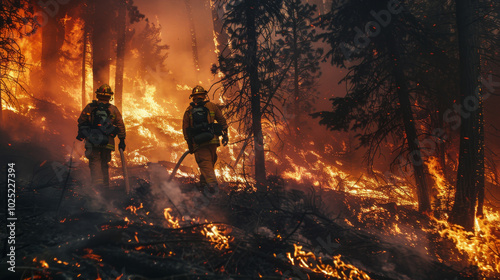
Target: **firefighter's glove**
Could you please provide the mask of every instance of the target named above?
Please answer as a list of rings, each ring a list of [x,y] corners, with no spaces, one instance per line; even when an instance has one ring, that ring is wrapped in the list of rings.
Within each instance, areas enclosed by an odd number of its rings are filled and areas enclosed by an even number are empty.
[[[120,129],[116,126],[112,126],[112,130],[110,134],[110,136],[115,137],[120,131]]]
[[[119,146],[118,144],[119,149],[122,149],[124,151],[126,147],[125,143],[125,139],[120,139]]]
[[[78,141],[82,141],[86,138],[85,137],[81,131],[79,131],[77,136],[76,137],[76,138]]]
[[[189,153],[192,154],[194,153],[194,147],[192,143],[188,143],[188,145]]]
[[[224,134],[223,132],[222,138],[222,142],[223,146],[226,146],[228,144],[229,140],[229,138],[227,132],[225,132]]]
[[[78,133],[76,137],[77,140],[82,141],[87,138],[88,134],[89,136],[90,127],[86,126],[80,126],[78,129]]]

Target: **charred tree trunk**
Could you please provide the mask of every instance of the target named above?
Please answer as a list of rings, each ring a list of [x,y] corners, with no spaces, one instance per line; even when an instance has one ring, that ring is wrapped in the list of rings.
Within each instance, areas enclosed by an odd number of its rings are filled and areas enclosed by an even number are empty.
[[[246,14],[247,40],[248,44],[247,61],[248,61],[247,70],[249,74],[251,91],[251,105],[252,125],[252,129],[254,141],[255,169],[255,177],[257,185],[257,189],[260,191],[266,191],[266,179],[265,160],[263,139],[262,124],[261,98],[260,89],[260,83],[258,73],[257,41],[257,31],[255,9],[250,0],[246,0]]]
[[[404,83],[396,82],[398,85],[398,98],[400,105],[400,109],[402,113],[404,126],[409,149],[409,159],[413,167],[417,190],[419,209],[420,212],[431,212],[429,185],[427,179],[427,167],[422,157],[419,141],[409,97],[408,89]]]
[[[92,44],[92,58],[93,62],[92,66],[93,76],[93,82],[94,90],[104,83],[109,84],[110,78],[111,43],[110,34],[111,27],[110,18],[110,8],[111,10],[110,0],[95,0],[93,1]]]
[[[198,75],[200,70],[198,53],[196,35],[195,29],[195,25],[192,12],[191,4],[190,0],[184,0],[186,7],[187,12],[189,21],[189,25],[191,38],[192,49],[194,66],[195,66],[195,71],[196,75]],[[198,77],[197,80],[199,80]]]
[[[123,95],[123,86],[124,64],[125,49],[126,37],[126,5],[125,1],[121,1],[117,4],[119,5],[117,28],[118,32],[117,45],[117,60],[116,64],[115,85],[115,104],[121,112],[122,111]]]
[[[216,53],[218,58],[219,66],[221,65],[221,61],[223,57],[230,57],[230,50],[228,45],[229,39],[227,32],[224,27],[224,24],[222,19],[224,11],[221,6],[216,3],[212,1],[211,2],[212,18],[214,30],[215,42],[215,47]],[[234,83],[231,87],[226,90],[232,94],[233,94],[239,91],[238,83]],[[244,143],[248,143],[247,141]]]
[[[86,101],[86,72],[87,52],[88,36],[89,36],[88,32],[88,28],[87,19],[86,19],[84,24],[83,37],[82,59],[82,71],[81,69],[82,75],[82,109],[85,108],[87,102]]]
[[[480,119],[482,115],[481,109],[480,82],[480,65],[478,49],[477,22],[479,19],[476,14],[476,7],[477,1],[471,0],[456,0],[456,15],[458,35],[460,67],[460,95],[461,105],[465,110],[461,112],[460,146],[455,201],[450,217],[450,221],[461,226],[470,231],[474,230],[477,197],[479,189],[484,188],[484,158],[480,159],[481,155],[484,157],[483,142],[480,138],[483,130]],[[475,106],[470,106],[472,101]]]
[[[219,63],[220,65],[220,58],[229,56],[229,48],[223,48],[223,46],[226,46],[229,39],[227,34],[224,28],[223,21],[221,20],[222,16],[221,13],[223,13],[219,7],[216,3],[211,3],[212,14],[212,18],[214,29],[214,33],[216,41],[216,45],[215,45],[217,56],[218,54]]]
[[[54,16],[48,18],[42,29],[42,47],[41,60],[42,80],[41,93],[43,97],[57,97],[57,93],[56,90],[58,81],[57,66],[59,58],[59,52],[64,40],[64,29],[58,24],[60,16],[59,14],[54,14]]]
[[[482,100],[480,100],[480,104],[478,110],[479,110],[478,114],[479,122],[478,129],[480,130],[479,133],[478,161],[477,162],[478,166],[477,169],[478,183],[477,188],[478,196],[477,217],[483,217],[484,213],[484,209],[485,185],[485,170],[484,139],[484,122],[483,107]]]
[[[427,167],[421,153],[420,145],[413,115],[413,112],[410,99],[410,94],[406,79],[404,76],[404,69],[399,49],[399,45],[394,39],[391,43],[391,49],[395,61],[394,68],[394,74],[400,111],[402,115],[405,132],[409,150],[409,154],[408,157],[414,170],[414,174],[417,191],[418,203],[418,208],[420,212],[431,212],[430,194],[430,190],[426,174],[428,173]]]
[[[300,104],[299,100],[300,96],[299,79],[299,57],[298,48],[297,19],[298,15],[292,15],[293,25],[293,46],[292,44],[293,51],[293,55],[294,81],[294,111],[293,116],[294,114],[293,127],[295,133],[299,133],[299,118]],[[295,1],[291,4],[295,5]],[[297,9],[292,9],[295,11]],[[296,139],[302,139],[301,138]]]
[[[0,135],[3,139],[3,136],[1,132],[1,130],[3,127],[3,115],[2,94],[3,90],[2,89],[2,81],[0,81]],[[0,73],[0,76],[3,76],[3,73]]]

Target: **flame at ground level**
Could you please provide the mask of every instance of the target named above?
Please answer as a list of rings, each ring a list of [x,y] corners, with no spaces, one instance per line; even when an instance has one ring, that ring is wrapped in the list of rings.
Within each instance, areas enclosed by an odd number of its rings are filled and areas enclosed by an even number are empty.
[[[346,263],[342,261],[340,255],[334,256],[332,259],[333,265],[327,264],[323,262],[321,257],[317,257],[313,252],[307,252],[302,250],[302,246],[294,244],[294,251],[292,256],[292,253],[287,253],[287,257],[292,264],[306,269],[316,273],[322,274],[329,277],[335,277],[336,279],[355,280],[366,280],[371,279],[367,274],[354,266]]]

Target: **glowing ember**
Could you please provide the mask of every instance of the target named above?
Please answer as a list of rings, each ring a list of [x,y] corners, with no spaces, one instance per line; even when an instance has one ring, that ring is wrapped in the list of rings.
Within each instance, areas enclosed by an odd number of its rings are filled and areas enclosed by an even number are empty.
[[[132,213],[136,215],[137,215],[136,211],[143,208],[143,203],[141,203],[139,207],[134,207],[136,206],[131,205],[125,208],[126,210],[130,210],[131,212]]]
[[[86,248],[83,250],[87,253],[81,258],[83,258],[91,259],[101,262],[102,260],[101,256],[98,255],[93,253],[93,250],[88,248]]]
[[[40,261],[40,262],[43,268],[49,268],[49,266],[47,262],[43,260]]]

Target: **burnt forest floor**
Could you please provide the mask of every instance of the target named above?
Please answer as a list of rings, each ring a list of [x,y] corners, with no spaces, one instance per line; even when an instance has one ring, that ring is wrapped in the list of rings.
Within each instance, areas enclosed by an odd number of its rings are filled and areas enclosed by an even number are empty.
[[[52,162],[41,162],[34,166],[23,164],[20,159],[17,163],[15,252],[15,273],[7,271],[8,233],[2,229],[2,251],[0,279],[345,279],[451,279],[467,279],[473,269],[462,265],[444,265],[433,252],[453,251],[452,247],[445,244],[433,245],[435,236],[421,229],[429,224],[429,218],[419,214],[410,207],[393,204],[382,204],[372,199],[363,199],[340,192],[303,186],[291,186],[278,177],[269,177],[272,187],[265,194],[242,190],[234,192],[231,185],[224,184],[212,193],[202,190],[189,178],[179,178],[170,183],[166,182],[167,173],[150,172],[152,167],[162,170],[161,166],[138,166],[130,168],[131,193],[125,194],[123,178],[114,177],[110,188],[97,189],[90,186],[88,168],[85,164],[72,166],[70,177],[66,169]],[[399,232],[407,233],[408,238],[392,233],[396,227]],[[6,213],[2,212],[2,222],[7,220]],[[63,172],[53,172],[58,168],[63,168]]]

